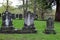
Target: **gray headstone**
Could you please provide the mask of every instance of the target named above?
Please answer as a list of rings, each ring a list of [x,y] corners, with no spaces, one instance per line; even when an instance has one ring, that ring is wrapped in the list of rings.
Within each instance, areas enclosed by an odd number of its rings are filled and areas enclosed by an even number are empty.
[[[12,16],[10,12],[6,11],[5,11],[2,16],[2,29],[7,29],[10,30],[8,29],[13,29],[12,18]]]
[[[56,34],[55,30],[54,29],[54,22],[53,18],[49,17],[47,21],[47,26],[45,30],[46,35],[47,34],[51,34],[50,33]]]
[[[34,14],[29,11],[25,14],[24,21],[24,26],[22,30],[23,30],[23,31],[28,33],[29,32],[36,32],[34,25]]]
[[[53,30],[54,26],[54,20],[52,18],[48,18],[47,23],[47,29],[49,30]]]
[[[34,16],[32,12],[31,14],[30,10],[25,16],[24,22],[26,26],[27,25],[28,28],[29,26],[34,25]]]

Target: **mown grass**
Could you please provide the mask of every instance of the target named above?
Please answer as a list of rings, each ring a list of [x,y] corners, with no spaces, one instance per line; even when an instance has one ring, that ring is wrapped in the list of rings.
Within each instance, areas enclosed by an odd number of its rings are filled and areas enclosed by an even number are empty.
[[[43,33],[44,30],[46,26],[46,22],[44,21],[35,21],[34,24],[35,22],[35,26],[37,30],[37,33],[35,34],[0,34],[0,40],[60,40],[60,22],[55,22],[54,26],[55,24],[55,30],[57,34],[56,35],[54,34],[50,34],[48,35]],[[13,23],[15,28],[20,29],[24,26],[23,23],[24,25],[24,20],[14,20]],[[1,19],[0,22],[1,24]]]

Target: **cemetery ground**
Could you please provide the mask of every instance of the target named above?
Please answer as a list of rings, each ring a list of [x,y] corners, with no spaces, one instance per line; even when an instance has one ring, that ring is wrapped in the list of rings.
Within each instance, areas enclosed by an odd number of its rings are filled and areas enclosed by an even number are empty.
[[[36,19],[34,23],[35,23],[36,30],[37,28],[37,33],[35,34],[0,34],[0,40],[60,40],[60,22],[54,22],[55,24],[54,23],[55,29],[55,30],[57,34],[44,34],[43,32],[46,26],[46,21],[36,21]],[[20,29],[24,26],[23,23],[24,25],[24,20],[20,20],[16,19],[17,20],[13,20],[13,24],[15,28]],[[2,23],[1,19],[0,18],[0,27]]]

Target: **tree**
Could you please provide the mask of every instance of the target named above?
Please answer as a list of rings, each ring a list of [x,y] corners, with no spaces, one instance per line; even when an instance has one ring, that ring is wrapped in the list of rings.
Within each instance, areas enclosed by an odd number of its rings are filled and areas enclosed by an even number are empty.
[[[23,10],[25,11],[26,10],[27,12],[28,7],[31,9],[33,10],[34,8],[34,13],[37,14],[36,11],[37,7],[39,10],[40,12],[41,10],[41,18],[44,19],[44,14],[47,10],[48,8],[50,10],[51,9],[51,5],[48,5],[47,1],[45,0],[26,0],[26,4],[24,0],[21,1],[23,1],[23,5],[21,6],[20,4],[19,8],[23,6]],[[31,3],[30,5],[28,2],[28,1]],[[30,8],[30,7],[31,7],[32,8]]]
[[[55,19],[56,21],[60,21],[60,0],[56,0],[56,10]]]
[[[43,21],[44,19],[44,15],[47,11],[48,8],[48,10],[52,10],[52,9],[51,5],[48,5],[48,2],[45,0],[36,0],[37,4],[37,7],[40,12],[40,16]]]
[[[55,6],[56,4],[56,10],[55,17],[55,21],[60,21],[60,0],[47,0],[49,4],[56,3]]]

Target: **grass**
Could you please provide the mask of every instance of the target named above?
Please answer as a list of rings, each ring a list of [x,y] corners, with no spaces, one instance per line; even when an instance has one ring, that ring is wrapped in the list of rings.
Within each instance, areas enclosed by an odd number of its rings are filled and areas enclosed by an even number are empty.
[[[58,33],[56,35],[52,34],[50,34],[48,35],[43,33],[44,30],[46,26],[46,22],[44,21],[35,21],[34,24],[35,22],[35,26],[38,32],[39,33],[33,34],[0,34],[0,40],[60,40],[60,23],[59,22],[55,22],[55,25],[54,23],[55,27],[55,31]],[[21,29],[24,25],[22,24],[24,24],[24,20],[14,20],[13,23],[15,28]],[[0,22],[1,24],[1,19]]]

